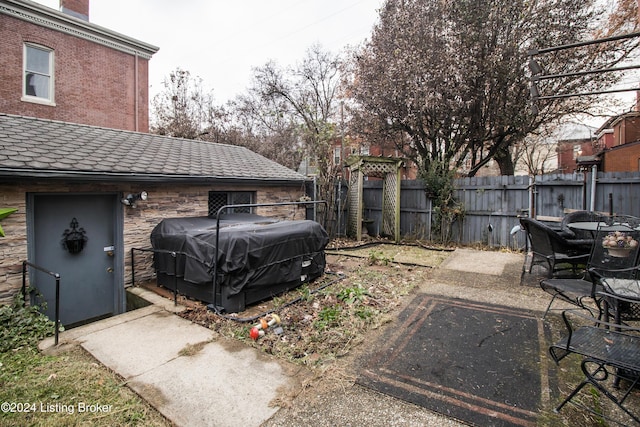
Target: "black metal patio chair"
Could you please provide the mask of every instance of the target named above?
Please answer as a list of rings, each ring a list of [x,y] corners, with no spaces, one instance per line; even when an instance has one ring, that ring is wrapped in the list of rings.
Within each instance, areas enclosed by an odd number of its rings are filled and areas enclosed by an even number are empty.
[[[598,292],[598,299],[600,310],[605,321],[611,320],[616,324],[625,324],[632,321],[640,321],[640,264],[633,267],[616,272],[619,273],[623,272],[630,278],[610,277],[601,276],[600,272],[593,272],[592,274],[601,286],[602,290]]]
[[[549,278],[555,277],[560,273],[570,271],[572,276],[575,277],[579,275],[587,264],[591,247],[583,242],[574,240],[569,240],[563,237],[557,232],[542,222],[532,218],[522,217],[520,220],[521,226],[526,232],[531,248],[532,256],[529,266],[529,274],[534,265],[542,265],[546,267]],[[526,255],[521,277],[521,282],[527,266],[527,257]]]
[[[596,222],[603,221],[605,217],[601,214],[593,211],[579,210],[565,214],[561,221],[560,228],[560,234],[564,237],[570,240],[580,240],[592,243],[594,239],[593,233],[585,230],[571,229],[568,224],[579,222]]]
[[[605,322],[613,321],[614,325],[627,325],[631,322],[636,322],[640,321],[640,281],[638,278],[639,266],[636,266],[631,269],[633,274],[635,274],[635,278],[631,279],[606,277],[597,276],[597,279],[604,290],[599,292],[596,299],[600,310],[601,316]],[[614,379],[614,387],[619,386],[619,376]]]
[[[628,216],[615,216],[607,218],[607,223],[597,229],[590,257],[585,272],[581,277],[573,278],[549,278],[541,280],[540,285],[543,290],[553,296],[542,318],[548,314],[554,302],[558,299],[583,309],[589,310],[593,316],[598,304],[597,295],[605,290],[604,285],[608,279],[612,283],[619,283],[623,280],[633,280],[638,272],[636,268],[640,249],[640,218]],[[596,304],[588,304],[592,301]]]
[[[620,424],[620,420],[612,418],[610,414],[603,411],[603,404],[594,408],[584,404],[578,399],[573,399],[585,386],[590,384],[603,395],[610,400],[636,423],[640,424],[640,409],[628,399],[634,389],[640,385],[640,327],[636,326],[621,325],[603,321],[599,315],[597,318],[586,316],[583,310],[565,310],[562,314],[568,333],[559,341],[548,348],[551,356],[557,364],[568,355],[575,354],[582,357],[581,369],[585,379],[555,408],[557,413],[569,402],[603,418]]]

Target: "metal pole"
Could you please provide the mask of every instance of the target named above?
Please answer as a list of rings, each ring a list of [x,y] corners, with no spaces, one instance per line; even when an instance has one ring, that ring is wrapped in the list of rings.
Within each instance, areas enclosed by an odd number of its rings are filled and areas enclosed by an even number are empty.
[[[171,252],[171,256],[173,257],[174,261],[174,307],[177,306],[178,283],[177,259],[177,255],[176,252]]]
[[[317,200],[317,177],[318,176],[314,175],[313,180],[313,201]],[[313,206],[313,220],[317,222],[317,206],[315,203]]]
[[[59,340],[59,329],[60,325],[59,314],[60,306],[59,308],[60,292],[60,275],[56,272],[54,276],[55,278],[56,295],[55,298],[55,324],[54,339],[54,343],[57,347]]]
[[[135,271],[134,264],[135,266],[134,259],[134,248],[131,248],[131,265],[132,277],[132,281],[131,285],[134,286],[135,286]]]
[[[535,195],[534,197],[535,189],[535,176],[530,175],[529,178],[529,184],[528,188],[529,194],[529,209],[528,216],[531,218],[535,218]]]
[[[528,53],[529,56],[537,55],[555,51],[568,49],[577,47],[581,47],[589,45],[601,43],[605,42],[616,41],[624,39],[632,38],[640,36],[640,32],[636,32],[632,33],[626,34],[599,39],[562,45],[554,47],[545,48],[537,50],[530,50]]]
[[[609,214],[612,218],[613,216],[614,211],[613,206],[613,197],[612,193],[609,193],[608,197],[609,199]]]
[[[566,98],[575,97],[585,96],[606,94],[626,92],[635,91],[639,91],[640,87],[636,87],[634,88],[616,89],[602,90],[598,91],[584,92],[564,94],[544,96],[532,96],[532,100],[562,99]]]
[[[39,266],[28,261],[23,261],[23,287],[25,287],[25,293],[26,291],[26,281],[25,283],[26,267],[27,265],[35,269],[45,273],[55,278],[55,329],[54,333],[55,337],[55,345],[59,344],[58,343],[58,336],[60,324],[59,314],[60,312],[59,304],[60,306],[60,274],[49,271]]]
[[[583,210],[586,210],[587,206],[586,202],[587,196],[587,178],[586,173],[583,172],[582,195],[582,206],[581,206]]]
[[[23,261],[22,270],[22,286],[21,291],[23,295],[23,301],[26,306],[26,277],[27,265],[27,261]]]

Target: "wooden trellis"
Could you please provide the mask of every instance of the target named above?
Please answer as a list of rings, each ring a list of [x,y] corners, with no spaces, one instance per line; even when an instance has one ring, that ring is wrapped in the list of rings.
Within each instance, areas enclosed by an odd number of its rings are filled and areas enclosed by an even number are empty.
[[[394,237],[395,242],[400,242],[400,187],[401,183],[400,172],[403,163],[402,159],[396,158],[365,156],[351,156],[346,160],[350,170],[349,187],[349,195],[348,234],[355,237],[359,242],[362,238],[363,212],[363,186],[364,176],[378,177],[383,179],[382,234]]]

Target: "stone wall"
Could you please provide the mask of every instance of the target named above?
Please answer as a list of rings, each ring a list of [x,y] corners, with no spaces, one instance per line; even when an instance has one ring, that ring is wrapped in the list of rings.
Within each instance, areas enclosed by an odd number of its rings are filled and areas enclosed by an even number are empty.
[[[27,184],[0,183],[0,207],[19,209],[0,223],[7,237],[0,237],[0,305],[8,303],[22,286],[22,262],[27,259],[27,193],[119,193],[123,196],[144,190],[148,192],[148,201],[138,201],[136,209],[121,205],[124,231],[124,279],[125,287],[131,285],[131,248],[151,249],[149,237],[152,230],[164,217],[206,216],[208,211],[208,191],[256,191],[256,203],[277,203],[297,201],[303,194],[302,186],[280,186],[276,187],[237,185],[194,185],[103,183],[79,184],[59,182],[37,182]],[[151,253],[134,251],[136,282],[154,280]],[[268,216],[273,216],[288,219],[304,219],[305,210],[296,206],[260,207],[256,213]]]
[[[22,283],[22,261],[27,260],[27,247],[26,206],[25,187],[17,185],[0,185],[0,208],[17,208],[18,210],[4,219],[0,222],[6,237],[0,237],[0,306],[8,303],[14,294],[20,290]]]

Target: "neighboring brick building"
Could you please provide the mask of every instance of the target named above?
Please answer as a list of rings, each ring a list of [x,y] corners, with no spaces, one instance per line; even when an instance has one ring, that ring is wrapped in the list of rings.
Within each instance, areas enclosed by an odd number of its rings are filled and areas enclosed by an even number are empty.
[[[633,172],[640,171],[640,111],[631,111],[620,115],[613,117],[603,124],[597,132],[592,155],[586,155],[578,159],[578,167],[588,168],[592,165],[597,165],[599,171],[606,172]]]
[[[413,180],[417,179],[418,173],[418,168],[411,160],[407,159],[392,141],[389,141],[385,144],[366,145],[355,141],[347,137],[344,142],[340,138],[336,138],[332,145],[333,155],[331,163],[334,166],[342,166],[343,178],[348,181],[349,177],[349,173],[346,162],[350,155],[403,158],[404,160],[401,170],[401,180]],[[311,174],[315,173],[314,165],[304,162],[299,171],[300,173]],[[372,177],[367,177],[367,179],[377,179]]]
[[[150,231],[164,218],[206,216],[227,204],[245,204],[294,202],[304,197],[306,180],[304,176],[242,147],[148,134],[148,60],[157,48],[91,24],[85,20],[89,12],[88,0],[62,0],[62,13],[26,0],[0,0],[0,207],[18,209],[1,221],[6,237],[0,237],[0,305],[7,303],[21,289],[23,260],[61,274],[61,321],[67,326],[121,313],[126,310],[126,286],[131,285],[133,248],[150,248]],[[55,308],[54,280],[45,273],[29,268],[28,284],[45,298],[49,316]],[[296,206],[259,207],[255,213],[297,219],[305,218],[305,210]],[[135,279],[148,280],[155,278],[149,251],[138,255],[135,265]]]
[[[605,151],[603,154],[602,168],[603,172],[635,172],[640,171],[640,141],[636,141],[619,146],[617,146]]]
[[[572,173],[578,169],[577,162],[579,158],[593,155],[594,148],[595,146],[593,138],[586,138],[578,139],[562,140],[558,141],[557,150],[557,163],[558,161],[557,171],[563,173]]]
[[[631,172],[640,170],[640,112],[636,111],[632,111],[613,118],[608,127],[613,130],[612,135],[608,140],[604,140],[599,145],[602,150],[601,157],[602,161],[600,169],[604,172]]]
[[[0,0],[0,103],[0,112],[135,131],[149,132],[148,61],[159,48],[88,23],[89,0],[61,0],[61,8],[65,13],[57,11],[30,1],[16,0]]]

